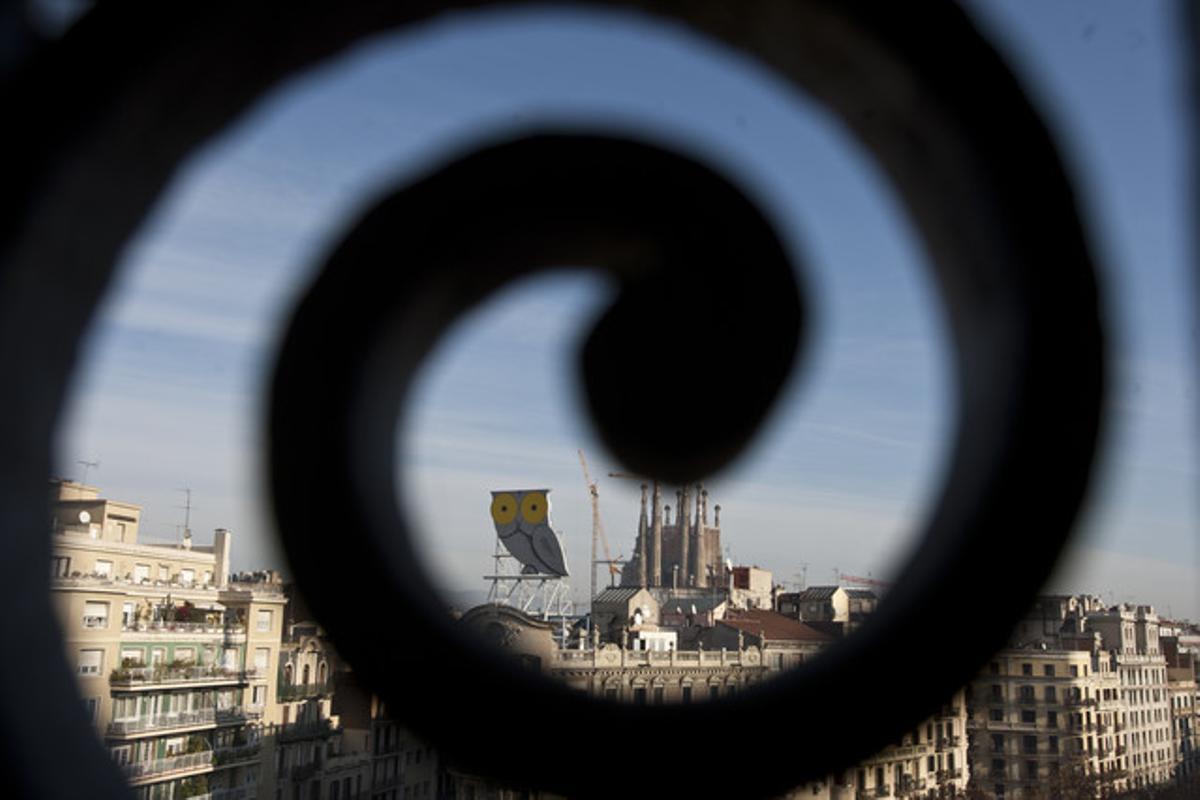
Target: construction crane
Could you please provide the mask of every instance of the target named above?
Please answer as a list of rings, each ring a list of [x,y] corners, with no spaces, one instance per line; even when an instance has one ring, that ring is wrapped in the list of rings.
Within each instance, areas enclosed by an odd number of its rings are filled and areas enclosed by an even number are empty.
[[[597,593],[597,575],[596,568],[598,563],[597,542],[601,543],[604,549],[605,559],[610,575],[610,584],[620,572],[617,562],[612,558],[608,542],[602,524],[599,507],[599,497],[597,484],[591,478],[584,451],[579,448],[578,455],[591,500],[592,512],[591,584],[590,589],[590,598],[594,598]]]

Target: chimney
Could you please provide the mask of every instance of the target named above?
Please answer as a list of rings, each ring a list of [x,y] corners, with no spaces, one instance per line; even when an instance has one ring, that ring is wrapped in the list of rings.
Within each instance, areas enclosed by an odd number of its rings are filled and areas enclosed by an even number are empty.
[[[215,556],[214,573],[214,580],[217,587],[221,589],[228,588],[228,576],[231,570],[231,532],[227,529],[219,528],[214,531],[213,551]]]
[[[717,503],[714,507],[714,527],[720,528],[720,519],[721,505]]]

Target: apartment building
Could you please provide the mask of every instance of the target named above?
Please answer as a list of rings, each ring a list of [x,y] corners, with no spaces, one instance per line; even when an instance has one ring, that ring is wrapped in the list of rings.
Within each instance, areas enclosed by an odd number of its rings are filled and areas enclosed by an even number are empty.
[[[1172,712],[1168,687],[1166,660],[1159,643],[1159,619],[1151,606],[1122,604],[1103,611],[1086,615],[1086,629],[1100,634],[1112,670],[1119,678],[1119,721],[1123,726],[1117,744],[1128,752],[1120,764],[1128,776],[1127,786],[1134,788],[1169,782],[1174,775],[1175,753]]]
[[[274,773],[278,800],[348,800],[365,796],[372,786],[370,732],[363,726],[345,725],[362,716],[354,701],[358,687],[343,679],[351,673],[340,661],[320,626],[310,618],[303,600],[292,586],[288,586],[287,626],[281,645],[280,667],[277,677],[281,724],[270,731],[275,743],[274,761],[270,764]],[[334,703],[337,692],[343,693],[341,704]],[[351,719],[345,720],[339,712],[348,713]]]
[[[970,781],[965,693],[961,691],[939,712],[894,743],[855,767],[821,781],[799,787],[787,795],[788,800],[864,800],[868,798],[886,800],[914,797],[955,797],[964,793]]]
[[[1046,650],[1039,648],[1005,650],[998,654],[968,690],[968,727],[970,735],[970,767],[976,785],[999,798],[1020,798],[1037,792],[1046,782],[1069,770],[1098,779],[1115,790],[1124,789],[1124,766],[1129,757],[1120,743],[1123,727],[1119,677],[1106,657],[1086,651]]]
[[[96,488],[65,481],[53,481],[52,487],[52,592],[68,661],[78,671],[80,695],[100,737],[135,789],[135,795],[144,799],[204,797],[214,800],[241,800],[270,794],[271,780],[260,771],[264,726],[279,722],[275,679],[285,598],[276,577],[266,572],[229,579],[232,536],[227,530],[216,530],[211,546],[195,544],[188,530],[176,543],[158,544],[139,541],[140,506],[102,498]]]
[[[1174,708],[1165,655],[1160,644],[1158,617],[1151,606],[1123,604],[1109,607],[1090,596],[1053,596],[1041,598],[1014,633],[1011,649],[1001,652],[971,687],[972,768],[980,787],[1000,797],[1021,797],[1035,792],[1043,782],[1068,770],[1091,779],[1099,791],[1119,791],[1166,783],[1176,777],[1179,748],[1175,733],[1186,725],[1186,687],[1180,686]]]

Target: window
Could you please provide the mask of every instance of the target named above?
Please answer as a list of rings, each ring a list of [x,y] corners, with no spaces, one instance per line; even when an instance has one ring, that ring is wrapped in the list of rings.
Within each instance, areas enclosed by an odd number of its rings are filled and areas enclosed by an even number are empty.
[[[1047,711],[1047,726],[1053,728],[1058,728],[1057,712],[1053,711]]]
[[[1047,702],[1055,702],[1057,699],[1056,690],[1056,686],[1046,686],[1044,689],[1044,697]]]
[[[70,557],[55,556],[51,558],[51,573],[52,577],[68,577],[70,569]]]
[[[692,700],[692,687],[690,684],[686,684],[681,687],[681,702],[684,704],[690,704]]]
[[[203,584],[208,585],[212,583],[212,571],[205,570],[202,574]]]
[[[78,673],[81,675],[96,676],[100,674],[103,667],[103,650],[96,649],[80,650],[78,664]]]
[[[1055,666],[1052,664],[1045,664],[1043,668],[1044,675],[1047,677],[1055,677]]]
[[[994,708],[989,710],[989,719],[992,721],[996,721],[1000,722],[1004,721],[1004,713],[1002,709]]]
[[[257,685],[253,687],[252,698],[252,705],[257,706],[261,706],[265,704],[266,700],[266,691],[267,687],[264,685]]]
[[[104,629],[108,627],[108,610],[109,606],[107,602],[101,602],[87,601],[85,603],[82,621],[83,627],[88,628]]]
[[[709,692],[710,700],[718,700],[720,687],[716,685],[711,685],[709,688]]]
[[[1033,665],[1030,663],[1022,663],[1022,675],[1027,676],[1033,676]]]
[[[1036,712],[1032,709],[1023,709],[1021,712],[1021,719],[1022,723],[1032,724],[1036,724]]]
[[[170,569],[168,565],[162,565],[160,564],[158,568],[158,581],[165,582],[169,581],[170,573]]]
[[[1022,752],[1029,754],[1037,754],[1037,736],[1022,736]]]
[[[989,664],[989,674],[994,675],[999,675],[1000,673],[999,662],[994,661]]]
[[[136,583],[144,583],[149,581],[150,577],[150,565],[146,564],[135,564],[133,574],[133,578]]]
[[[111,577],[113,565],[112,561],[98,559],[95,563],[94,574],[105,577]]]
[[[1003,752],[1004,748],[1004,736],[1001,734],[992,734],[992,748],[994,752]]]
[[[1078,677],[1079,673],[1079,669],[1077,665],[1070,665],[1069,672],[1071,677]]]
[[[272,610],[266,609],[259,609],[256,615],[256,629],[259,631],[268,631],[272,630],[273,614]]]
[[[133,626],[136,622],[136,617],[135,604],[131,602],[127,602],[122,604],[122,626],[128,628]]]
[[[95,722],[97,718],[99,706],[99,698],[91,697],[84,699],[85,712],[89,721],[91,722]]]
[[[265,672],[269,669],[270,653],[270,648],[263,647],[255,648],[254,659],[254,668],[260,672]]]
[[[189,647],[175,648],[173,660],[176,662],[194,662],[195,658],[195,652],[193,648]]]
[[[1003,689],[1001,685],[997,684],[992,684],[990,688],[991,694],[991,699],[994,701],[1003,701]]]
[[[194,569],[186,568],[181,570],[180,575],[180,582],[186,585],[193,584],[195,579],[195,573]]]
[[[1048,736],[1048,751],[1052,753],[1058,753],[1059,749],[1058,736]]]

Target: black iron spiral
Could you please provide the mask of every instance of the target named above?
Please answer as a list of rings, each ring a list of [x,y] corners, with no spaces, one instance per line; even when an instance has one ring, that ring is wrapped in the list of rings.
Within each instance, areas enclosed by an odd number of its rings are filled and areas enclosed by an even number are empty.
[[[580,753],[604,753],[634,738],[652,742],[663,765],[694,762],[693,730],[720,737],[723,755],[753,770],[666,769],[639,774],[637,793],[704,796],[776,793],[860,761],[929,715],[996,650],[1054,565],[1086,490],[1102,413],[1103,351],[1095,274],[1066,177],[1043,126],[1010,73],[953,2],[929,3],[917,15],[904,4],[756,1],[604,3],[671,19],[753,56],[825,105],[878,160],[924,239],[954,334],[958,418],[952,457],[920,547],[879,612],[857,633],[808,666],[730,700],[690,707],[637,708],[592,702],[496,661],[443,619],[413,552],[402,498],[394,497],[393,435],[408,384],[424,353],[460,312],[521,273],[552,265],[580,262],[608,270],[621,282],[618,300],[590,333],[580,361],[589,414],[614,453],[635,471],[674,479],[699,477],[730,461],[750,439],[792,368],[803,337],[803,296],[774,232],[733,183],[692,161],[643,143],[551,131],[484,145],[382,199],[348,231],[297,311],[280,354],[270,401],[271,481],[281,534],[301,587],[341,651],[416,731],[485,774],[583,797],[629,793],[627,774],[581,766]],[[126,242],[183,159],[282,80],[374,34],[425,21],[438,13],[505,3],[313,2],[254,6],[104,3],[56,43],[42,46],[5,78],[4,212],[0,230],[0,367],[20,388],[0,395],[0,430],[9,449],[0,467],[0,526],[12,544],[0,590],[29,613],[0,617],[5,642],[22,642],[22,659],[0,659],[0,760],[19,795],[76,796],[82,778],[95,796],[119,796],[123,785],[83,719],[47,600],[44,485],[54,427],[85,326]],[[671,347],[685,368],[719,358],[729,388],[686,410],[712,435],[676,441],[662,419],[681,410],[638,397],[639,415],[630,414],[625,390],[647,337]],[[681,341],[658,299],[680,274],[695,275],[693,303],[721,309],[723,322],[698,341]],[[530,707],[572,720],[570,735],[549,738],[523,728]],[[503,737],[472,721],[484,709],[511,721]],[[939,656],[914,663],[899,656],[916,651]],[[536,735],[540,756],[531,762],[525,750]],[[366,609],[390,608],[386,626]],[[955,649],[943,648],[945,631],[955,630]],[[773,732],[780,717],[798,722]]]

